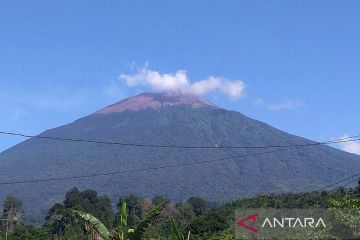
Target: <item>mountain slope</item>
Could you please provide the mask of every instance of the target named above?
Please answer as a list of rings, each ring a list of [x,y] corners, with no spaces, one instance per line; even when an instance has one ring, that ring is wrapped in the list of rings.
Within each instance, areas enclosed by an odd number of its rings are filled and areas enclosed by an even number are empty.
[[[298,191],[309,191],[360,171],[360,157],[326,146],[315,146],[303,148],[295,148],[268,154],[162,169],[131,172],[123,174],[45,183],[34,183],[0,186],[0,201],[9,193],[22,197],[27,211],[36,212],[62,199],[64,192],[75,186],[94,189],[102,193],[118,195],[132,193],[147,196],[158,194],[176,200],[184,200],[191,196],[200,196],[213,201],[224,201],[265,192]],[[48,136],[105,141],[166,145],[201,146],[253,146],[307,144],[311,141],[285,133],[261,122],[249,118],[237,112],[221,109],[207,101],[195,96],[178,94],[160,94],[146,93],[120,102],[67,125],[44,132],[41,136]],[[30,139],[0,154],[1,171],[0,182],[33,179],[87,175],[110,172],[134,170],[217,159],[268,151],[274,149],[181,149],[138,147],[74,142],[40,139]]]

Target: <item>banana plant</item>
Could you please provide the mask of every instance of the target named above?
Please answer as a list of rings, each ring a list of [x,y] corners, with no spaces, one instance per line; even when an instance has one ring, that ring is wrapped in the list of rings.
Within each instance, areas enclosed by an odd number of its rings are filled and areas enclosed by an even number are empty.
[[[141,240],[143,235],[155,218],[159,216],[161,212],[165,205],[165,202],[160,203],[154,207],[146,213],[143,220],[133,229],[128,228],[127,223],[127,213],[126,200],[123,198],[121,208],[121,218],[120,225],[115,229],[111,230],[107,229],[103,223],[95,217],[88,213],[80,211],[74,210],[73,213],[86,221],[85,227],[88,232],[91,236],[93,240]]]
[[[80,211],[74,210],[73,209],[73,213],[74,213],[86,221],[85,228],[88,232],[92,236],[94,240],[99,240],[100,237],[104,239],[105,240],[110,240],[112,235],[111,233],[105,226],[102,222],[95,217],[88,213]]]
[[[176,240],[185,240],[190,240],[190,231],[189,231],[186,239],[185,238],[183,234],[178,228],[173,218],[171,221],[171,226],[173,233],[174,236]]]

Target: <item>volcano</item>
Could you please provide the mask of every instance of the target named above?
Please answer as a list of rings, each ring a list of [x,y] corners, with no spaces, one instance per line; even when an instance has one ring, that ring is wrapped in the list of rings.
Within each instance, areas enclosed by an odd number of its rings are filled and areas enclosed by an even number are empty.
[[[56,202],[62,201],[65,192],[75,186],[83,189],[90,188],[113,197],[131,193],[146,196],[161,195],[173,200],[181,201],[193,196],[199,196],[211,201],[221,202],[268,192],[289,192],[310,191],[357,173],[360,168],[360,157],[328,146],[314,146],[283,149],[280,152],[278,148],[265,149],[247,148],[216,148],[223,146],[256,146],[314,144],[311,140],[295,136],[274,128],[262,122],[250,118],[238,112],[223,109],[203,98],[189,94],[168,93],[142,93],[101,109],[90,115],[63,126],[43,132],[38,136],[47,137],[81,139],[100,142],[126,143],[121,145],[117,144],[65,141],[33,138],[25,141],[5,151],[0,154],[1,169],[0,182],[58,178],[66,178],[74,176],[85,176],[69,180],[0,185],[0,201],[7,195],[14,195],[21,198],[28,214],[38,214]]]

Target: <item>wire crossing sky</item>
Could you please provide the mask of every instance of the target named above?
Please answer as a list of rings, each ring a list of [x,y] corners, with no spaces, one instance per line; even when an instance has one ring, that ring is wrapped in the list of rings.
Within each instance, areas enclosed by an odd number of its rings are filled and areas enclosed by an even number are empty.
[[[357,25],[360,21],[360,2],[355,0],[343,1],[299,1],[234,0],[224,1],[168,1],[164,0],[116,1],[34,1],[3,0],[0,7],[0,120],[0,129],[10,132],[24,132],[35,135],[47,129],[68,123],[92,113],[105,106],[143,91],[156,91],[165,87],[155,79],[175,81],[175,85],[203,96],[221,107],[237,111],[287,132],[314,140],[339,138],[358,131],[360,113],[356,107],[360,101],[358,91],[360,87],[360,29]],[[0,152],[23,140],[23,138],[0,138]],[[360,143],[339,146],[346,151],[360,153]],[[203,82],[212,87],[204,88]]]

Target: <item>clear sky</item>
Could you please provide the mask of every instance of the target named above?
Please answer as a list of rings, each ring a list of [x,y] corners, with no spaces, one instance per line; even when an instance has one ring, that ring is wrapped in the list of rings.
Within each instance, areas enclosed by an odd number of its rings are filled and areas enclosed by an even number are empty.
[[[36,134],[47,129],[68,123],[121,99],[142,91],[148,91],[158,87],[152,80],[178,80],[179,74],[185,76],[188,88],[202,81],[217,79],[226,83],[242,83],[241,97],[233,98],[219,87],[201,93],[221,107],[238,111],[288,132],[315,140],[325,140],[342,136],[359,134],[360,108],[360,1],[280,0],[251,1],[235,0],[185,0],[179,1],[165,0],[121,1],[39,0],[31,1],[3,0],[0,4],[0,130]],[[0,136],[0,151],[4,150],[22,139]],[[131,79],[140,80],[136,84],[126,81]]]

